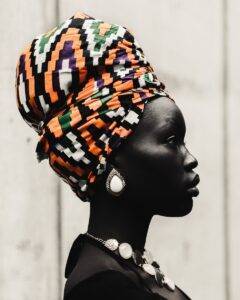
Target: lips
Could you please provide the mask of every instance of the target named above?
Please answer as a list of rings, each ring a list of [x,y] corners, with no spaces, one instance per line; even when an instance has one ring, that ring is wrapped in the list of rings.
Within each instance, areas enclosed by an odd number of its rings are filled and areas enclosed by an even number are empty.
[[[196,174],[193,180],[188,184],[187,188],[187,192],[193,196],[197,196],[199,193],[199,191],[197,187],[195,186],[200,182],[200,178],[198,174]]]
[[[188,188],[194,187],[200,182],[200,178],[198,174],[197,173],[191,183],[186,187]]]

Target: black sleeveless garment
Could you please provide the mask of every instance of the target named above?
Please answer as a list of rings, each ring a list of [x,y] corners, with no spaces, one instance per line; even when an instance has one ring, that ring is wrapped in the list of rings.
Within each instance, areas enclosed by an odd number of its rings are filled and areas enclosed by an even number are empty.
[[[65,287],[64,300],[99,300],[103,299],[108,300],[158,300],[166,299],[187,300],[191,299],[176,285],[174,296],[167,297],[166,295],[160,295],[140,286],[140,287],[130,278],[118,270],[109,269],[98,272],[74,285],[71,289],[66,292],[66,284]],[[114,253],[103,245],[84,235],[80,234],[73,243],[69,253],[65,270],[65,277],[69,278],[75,267],[81,254],[81,248],[85,242],[90,243],[96,247],[100,248],[112,257],[122,263],[122,258],[120,258]]]

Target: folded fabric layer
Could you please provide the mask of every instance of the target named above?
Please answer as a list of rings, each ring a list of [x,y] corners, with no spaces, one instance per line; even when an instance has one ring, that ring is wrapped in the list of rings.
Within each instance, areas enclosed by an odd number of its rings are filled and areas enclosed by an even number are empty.
[[[67,183],[81,200],[86,201],[90,200],[94,190],[93,186],[99,177],[106,169],[107,160],[110,154],[131,134],[141,118],[145,103],[156,98],[167,97],[174,101],[166,92],[164,85],[158,80],[133,34],[126,28],[120,25],[107,23],[78,11],[70,18],[47,33],[38,36],[25,48],[18,61],[16,72],[16,92],[18,109],[24,119],[39,135],[39,140],[36,150],[38,160],[49,159],[49,164],[58,175]]]

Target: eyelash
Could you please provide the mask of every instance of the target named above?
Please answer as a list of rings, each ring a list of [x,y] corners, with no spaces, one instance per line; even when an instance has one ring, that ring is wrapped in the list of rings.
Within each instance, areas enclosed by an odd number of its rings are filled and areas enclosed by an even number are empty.
[[[177,136],[173,135],[167,138],[167,142],[170,144],[178,145],[179,143],[179,142],[176,137]],[[172,143],[168,141],[172,138],[174,138],[175,142],[173,143]],[[184,140],[182,144],[185,146],[186,144]]]

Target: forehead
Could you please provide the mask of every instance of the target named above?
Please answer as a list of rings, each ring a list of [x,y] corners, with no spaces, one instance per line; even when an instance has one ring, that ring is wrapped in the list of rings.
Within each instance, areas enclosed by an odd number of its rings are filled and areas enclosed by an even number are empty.
[[[168,126],[174,127],[176,129],[182,132],[186,131],[185,121],[182,113],[178,106],[170,99],[166,97],[161,97],[163,98],[158,98],[152,101],[150,101],[146,104],[141,124],[141,127],[152,131],[159,130]]]

